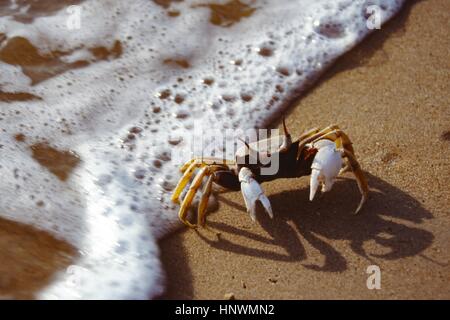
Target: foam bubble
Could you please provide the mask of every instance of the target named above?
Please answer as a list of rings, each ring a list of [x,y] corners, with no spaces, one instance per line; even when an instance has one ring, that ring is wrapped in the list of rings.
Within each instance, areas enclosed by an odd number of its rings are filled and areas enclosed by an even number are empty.
[[[112,1],[89,0],[77,2],[81,9],[81,29],[72,30],[67,27],[68,14],[64,5],[35,7],[32,1],[11,2],[0,7],[5,14],[0,17],[0,99],[0,166],[0,216],[33,225],[69,242],[80,250],[80,260],[39,293],[40,298],[153,298],[163,291],[163,273],[158,257],[157,239],[179,226],[175,205],[170,202],[170,193],[179,177],[176,160],[187,160],[191,157],[189,141],[196,126],[219,130],[264,127],[283,111],[291,99],[310,84],[326,67],[370,32],[366,26],[366,6],[380,6],[381,21],[386,21],[401,7],[402,0],[330,0],[204,1]],[[45,148],[37,161],[32,145]],[[53,163],[50,154],[73,160]],[[222,153],[220,146],[210,152]],[[17,141],[17,135],[27,138]],[[47,5],[54,2],[43,0]]]

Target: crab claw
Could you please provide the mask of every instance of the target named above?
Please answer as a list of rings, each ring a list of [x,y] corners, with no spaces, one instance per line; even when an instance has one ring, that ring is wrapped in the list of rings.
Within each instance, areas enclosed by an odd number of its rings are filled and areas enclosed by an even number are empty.
[[[239,180],[241,184],[241,189],[247,209],[247,211],[250,215],[253,221],[256,221],[256,203],[259,201],[262,205],[270,217],[273,218],[273,214],[270,202],[268,198],[266,197],[262,188],[258,182],[254,179],[251,170],[245,167],[239,171]]]
[[[310,178],[310,201],[313,200],[319,186],[319,184],[322,184],[322,192],[327,192],[331,189],[337,175],[338,175],[343,163],[340,152],[336,150],[335,143],[329,140],[321,140],[314,143],[314,147],[318,149],[318,151],[313,161],[311,168],[312,170]]]

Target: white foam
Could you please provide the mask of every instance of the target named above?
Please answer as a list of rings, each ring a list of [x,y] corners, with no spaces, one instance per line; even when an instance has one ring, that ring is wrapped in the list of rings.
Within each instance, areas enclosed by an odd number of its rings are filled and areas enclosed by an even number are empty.
[[[163,278],[156,241],[179,224],[175,207],[170,201],[170,192],[179,176],[177,167],[170,155],[183,154],[183,161],[189,158],[187,138],[192,132],[194,124],[216,129],[264,127],[285,108],[291,98],[306,88],[326,67],[370,32],[366,27],[365,8],[377,4],[381,9],[381,21],[387,21],[400,7],[403,0],[297,0],[246,1],[256,10],[253,14],[230,27],[213,26],[209,21],[211,11],[206,7],[193,8],[191,4],[208,3],[199,1],[173,2],[170,8],[181,11],[177,18],[167,16],[167,10],[148,0],[122,1],[89,0],[81,2],[81,30],[69,30],[66,25],[68,15],[64,7],[47,14],[38,13],[35,19],[23,21],[17,13],[25,10],[23,5],[6,9],[7,14],[0,18],[0,31],[9,39],[0,43],[1,48],[13,37],[25,37],[44,55],[57,50],[67,53],[60,58],[62,64],[85,60],[91,64],[81,68],[70,68],[34,85],[18,66],[0,62],[0,90],[6,92],[27,92],[43,99],[0,103],[0,216],[36,226],[70,242],[82,253],[77,265],[60,274],[55,281],[39,293],[39,298],[145,298],[157,296],[163,291]],[[81,162],[64,183],[33,159],[27,144],[16,142],[13,137],[15,133],[25,133],[28,144],[45,140],[58,149],[71,149],[80,156]],[[122,53],[119,57],[96,58],[91,49],[97,47],[113,48],[116,40],[121,41]],[[164,59],[184,59],[189,61],[190,68],[182,68],[175,63],[163,64]],[[143,129],[129,142],[123,142],[132,127]],[[31,197],[45,201],[45,207],[37,207]],[[164,100],[157,96],[165,90],[170,90],[170,96]],[[179,104],[173,100],[178,93],[185,99]],[[205,78],[215,79],[211,85],[203,84]],[[27,13],[33,17],[32,5]]]

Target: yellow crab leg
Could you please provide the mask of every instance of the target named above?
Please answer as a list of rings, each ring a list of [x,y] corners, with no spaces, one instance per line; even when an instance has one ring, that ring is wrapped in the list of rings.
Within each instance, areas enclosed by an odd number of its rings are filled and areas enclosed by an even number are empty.
[[[194,158],[186,162],[180,169],[181,173],[187,170],[192,163],[196,163],[197,167],[201,167],[207,165],[220,165],[218,164],[227,165],[231,165],[235,163],[233,160],[224,159],[211,157],[203,157],[205,158],[199,157],[194,157]]]
[[[369,190],[367,181],[364,175],[358,162],[355,157],[351,151],[344,148],[345,149],[341,149],[341,151],[342,155],[348,159],[349,161],[350,166],[354,175],[355,175],[358,186],[360,191],[362,195],[362,198],[356,210],[355,209],[355,214],[357,214],[361,209],[363,205],[366,201],[368,197]]]
[[[183,174],[196,160],[196,158],[194,158],[190,160],[185,163],[180,169],[180,170]]]
[[[191,228],[195,228],[196,226],[192,224],[186,219],[187,211],[191,204],[197,190],[201,184],[203,179],[205,175],[209,173],[209,167],[205,167],[199,170],[201,171],[196,175],[183,200],[180,207],[178,215],[179,215],[179,219],[186,225]]]
[[[223,165],[221,167],[227,169],[226,164],[227,163],[233,164],[234,162],[230,160],[224,160],[216,158],[200,159],[202,158],[195,158],[185,163],[183,167],[181,171],[184,173],[174,190],[171,199],[175,203],[179,203],[179,197],[182,192],[192,176],[196,168],[199,168],[214,164],[215,165],[219,160],[223,161],[217,166]],[[185,169],[183,169],[188,163],[190,165]]]
[[[355,158],[355,154],[354,150],[353,145],[346,133],[340,130],[340,136],[335,142],[337,148],[345,148],[343,149],[350,151],[352,154]],[[345,166],[340,170],[339,174],[342,174],[348,171],[351,171],[351,165],[349,162],[348,158],[346,158]]]
[[[189,181],[193,173],[196,168],[197,167],[195,162],[192,162],[184,173],[182,177],[179,181],[177,185],[174,190],[171,198],[172,202],[179,203],[179,197],[182,192]]]
[[[344,132],[340,129],[336,129],[334,130],[329,132],[317,138],[313,141],[311,143],[313,144],[318,141],[324,139],[328,139],[335,142],[337,148],[339,149],[344,148],[354,154],[354,150],[352,146],[352,143],[346,133]]]
[[[211,193],[214,177],[212,176],[213,175],[209,176],[207,181],[202,192],[202,194],[200,202],[198,208],[198,224],[202,226],[206,225],[205,224],[206,218],[206,210],[209,198]]]
[[[319,132],[321,130],[318,128],[315,128],[311,129],[305,132],[300,136],[298,140],[301,141],[310,136],[313,134],[315,134]]]

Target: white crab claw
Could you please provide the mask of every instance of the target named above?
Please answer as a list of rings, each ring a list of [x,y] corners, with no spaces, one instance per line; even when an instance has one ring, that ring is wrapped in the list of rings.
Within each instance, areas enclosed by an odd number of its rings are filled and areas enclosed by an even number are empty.
[[[342,158],[340,152],[336,148],[334,142],[327,140],[320,140],[314,144],[314,147],[318,149],[318,151],[313,161],[311,168],[312,170],[310,178],[310,201],[313,200],[318,188],[319,184],[322,184],[322,192],[327,192],[331,189],[336,177],[342,167]]]
[[[262,205],[270,217],[273,218],[273,214],[270,202],[268,198],[266,197],[262,188],[258,182],[253,178],[253,175],[250,169],[244,167],[240,170],[239,175],[239,180],[241,184],[241,189],[247,209],[247,211],[250,215],[253,221],[256,221],[256,203],[259,201]]]
[[[320,171],[316,169],[312,169],[311,175],[310,178],[310,201],[312,201],[313,200],[318,188],[319,184]]]

